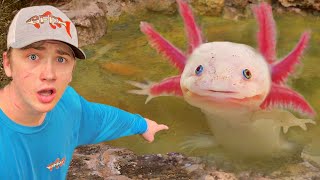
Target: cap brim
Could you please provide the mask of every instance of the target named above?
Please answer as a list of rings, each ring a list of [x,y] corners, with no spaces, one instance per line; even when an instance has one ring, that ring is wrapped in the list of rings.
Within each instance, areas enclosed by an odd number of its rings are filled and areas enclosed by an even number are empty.
[[[9,46],[9,47],[16,48],[22,48],[33,43],[41,41],[49,40],[53,40],[62,42],[68,45],[73,51],[76,58],[81,59],[86,59],[86,55],[85,55],[84,51],[79,48],[72,45],[60,39],[56,38],[53,37],[53,38],[48,39],[48,37],[44,37],[38,36],[38,37],[31,39],[27,39],[16,42],[10,45]]]
[[[84,51],[79,48],[76,47],[68,43],[64,42],[65,43],[70,46],[74,53],[76,58],[81,59],[86,59],[86,55],[85,55]]]

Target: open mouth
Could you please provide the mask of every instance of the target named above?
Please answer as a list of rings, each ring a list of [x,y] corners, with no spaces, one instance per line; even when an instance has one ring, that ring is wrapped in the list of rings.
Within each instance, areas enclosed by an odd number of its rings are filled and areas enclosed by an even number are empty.
[[[38,91],[38,95],[39,94],[43,96],[49,96],[55,93],[55,90],[53,89],[47,89],[49,90],[44,90]]]
[[[47,89],[43,89],[37,92],[37,96],[40,102],[44,103],[48,103],[52,102],[55,97],[56,93],[56,89],[54,88],[45,88]]]

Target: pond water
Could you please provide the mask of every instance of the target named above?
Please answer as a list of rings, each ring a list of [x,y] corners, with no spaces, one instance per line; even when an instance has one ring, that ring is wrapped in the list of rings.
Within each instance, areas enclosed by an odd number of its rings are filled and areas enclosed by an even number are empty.
[[[150,23],[168,40],[181,49],[186,50],[186,40],[182,21],[179,15],[165,15],[149,13],[136,16],[122,16],[119,21],[109,23],[106,35],[94,45],[89,45],[83,48],[87,54],[88,59],[84,61],[78,61],[72,85],[82,96],[89,100],[112,105],[134,113],[138,113],[144,116],[169,126],[170,130],[158,134],[154,142],[150,144],[138,136],[126,137],[106,143],[117,146],[129,148],[138,154],[180,152],[192,155],[200,155],[213,154],[214,150],[196,150],[191,152],[180,148],[179,144],[185,141],[190,136],[201,133],[210,133],[204,114],[198,109],[186,103],[183,99],[175,97],[158,97],[145,104],[146,96],[128,94],[127,91],[136,88],[126,83],[127,80],[142,81],[148,80],[159,81],[166,77],[177,75],[178,71],[171,66],[167,60],[150,47],[145,36],[140,32],[139,25],[140,21],[146,21]],[[280,59],[288,53],[294,47],[303,31],[312,30],[311,42],[302,59],[303,65],[297,68],[297,74],[289,79],[289,85],[304,96],[320,115],[320,45],[320,22],[318,17],[302,16],[291,14],[275,15],[277,27],[277,57]],[[230,41],[247,44],[256,48],[256,32],[257,28],[255,20],[251,18],[239,21],[226,20],[218,17],[198,17],[197,21],[200,26],[207,41]],[[310,126],[308,131],[304,131],[299,128],[291,128],[288,134],[289,137],[300,143],[314,142],[309,150],[311,154],[320,156],[320,125]]]

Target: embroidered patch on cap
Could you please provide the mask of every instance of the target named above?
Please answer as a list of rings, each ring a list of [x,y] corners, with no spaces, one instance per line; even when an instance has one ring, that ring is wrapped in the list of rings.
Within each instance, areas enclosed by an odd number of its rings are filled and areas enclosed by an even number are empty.
[[[65,26],[66,31],[71,38],[72,38],[70,30],[70,21],[64,21],[59,17],[57,17],[51,14],[53,13],[49,11],[47,11],[41,15],[37,15],[33,16],[26,21],[26,23],[34,25],[38,30],[41,26],[43,24],[47,22],[48,22],[52,29],[60,28],[62,27],[61,25]]]

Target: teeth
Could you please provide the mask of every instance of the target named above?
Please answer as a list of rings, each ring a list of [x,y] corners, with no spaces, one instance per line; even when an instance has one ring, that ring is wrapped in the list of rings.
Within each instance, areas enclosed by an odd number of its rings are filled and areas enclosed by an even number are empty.
[[[41,94],[43,96],[49,96],[53,93],[52,92],[51,90],[47,91],[42,91],[38,94]]]

